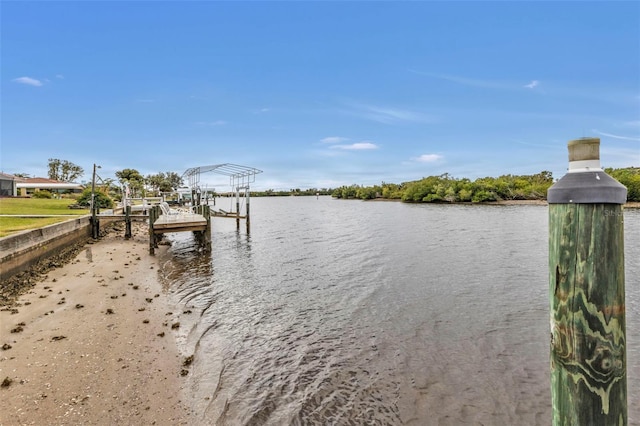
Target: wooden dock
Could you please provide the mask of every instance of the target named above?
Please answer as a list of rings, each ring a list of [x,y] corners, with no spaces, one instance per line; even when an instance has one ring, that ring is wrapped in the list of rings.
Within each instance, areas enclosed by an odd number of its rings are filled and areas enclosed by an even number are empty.
[[[179,213],[174,215],[160,215],[153,224],[154,231],[157,235],[159,233],[193,231],[205,231],[208,226],[207,221],[202,214]]]
[[[197,213],[186,213],[182,212],[168,213],[163,214],[160,206],[155,206],[149,209],[149,251],[152,256],[158,246],[158,242],[165,233],[182,232],[193,232],[196,239],[200,246],[206,251],[211,250],[211,215],[209,206],[205,205],[201,205],[196,208]]]

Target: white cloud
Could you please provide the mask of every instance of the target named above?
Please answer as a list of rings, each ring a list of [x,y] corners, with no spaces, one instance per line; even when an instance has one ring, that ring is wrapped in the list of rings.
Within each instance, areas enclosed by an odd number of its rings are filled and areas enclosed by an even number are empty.
[[[538,86],[539,85],[539,81],[537,80],[533,80],[528,84],[523,86],[526,88],[532,89]]]
[[[334,145],[330,147],[331,149],[350,150],[373,150],[378,149],[378,146],[373,143],[366,141],[361,142],[347,145]]]
[[[328,144],[338,144],[344,142],[348,140],[348,138],[341,137],[337,136],[333,136],[331,137],[326,137],[320,140],[320,142]]]
[[[141,103],[151,103],[155,102],[155,99],[137,99],[136,102]]]
[[[412,158],[412,160],[423,163],[431,163],[436,162],[444,158],[442,157],[444,156],[437,154],[424,154],[417,157]]]
[[[24,76],[26,77],[22,77],[11,80],[13,81],[22,84],[24,84],[39,87],[43,85],[43,83],[39,80],[28,77]]]
[[[64,79],[64,76],[62,74],[58,74],[57,73],[56,78],[60,79]]]
[[[640,141],[640,137],[633,137],[617,135],[598,131],[599,130],[593,129],[592,130],[593,132],[598,134],[604,136],[616,139],[625,140],[636,141]]]

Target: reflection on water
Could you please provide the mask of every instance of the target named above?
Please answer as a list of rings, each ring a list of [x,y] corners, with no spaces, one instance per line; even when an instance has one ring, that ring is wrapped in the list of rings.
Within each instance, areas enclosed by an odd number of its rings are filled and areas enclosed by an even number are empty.
[[[178,340],[185,355],[195,354],[188,381],[188,397],[194,400],[193,424],[247,425],[325,424],[531,424],[548,425],[551,417],[548,352],[549,326],[547,268],[547,208],[538,206],[450,206],[332,200],[328,197],[283,197],[252,200],[252,235],[236,231],[234,220],[214,218],[212,254],[202,255],[188,234],[172,234],[173,243],[160,274],[183,312]],[[638,265],[628,261],[640,255],[640,211],[625,211],[626,230],[629,417],[631,424],[640,424],[639,407],[631,402],[640,400],[640,380],[631,373],[640,370],[640,337]]]

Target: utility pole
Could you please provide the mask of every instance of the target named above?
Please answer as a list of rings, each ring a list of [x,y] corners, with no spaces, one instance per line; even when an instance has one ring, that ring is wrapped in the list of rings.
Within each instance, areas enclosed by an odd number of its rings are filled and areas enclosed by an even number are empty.
[[[91,233],[93,239],[99,239],[99,220],[97,217],[97,208],[95,198],[95,190],[96,172],[96,168],[100,168],[100,166],[97,166],[94,162],[93,167],[92,181],[91,198]]]

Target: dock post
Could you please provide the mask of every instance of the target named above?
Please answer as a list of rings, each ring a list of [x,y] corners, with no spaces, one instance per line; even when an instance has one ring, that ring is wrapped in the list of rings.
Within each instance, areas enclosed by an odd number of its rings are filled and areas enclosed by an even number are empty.
[[[236,186],[236,220],[237,230],[241,229],[240,228],[240,188]]]
[[[202,214],[206,220],[207,226],[206,224],[206,229],[204,232],[203,239],[204,247],[205,251],[211,251],[212,231],[211,209],[209,205],[205,205],[203,208]]]
[[[245,216],[246,224],[246,229],[247,235],[250,231],[250,191],[248,187],[247,187],[245,191],[246,205],[246,218]]]
[[[154,229],[154,223],[158,216],[157,211],[154,206],[148,210],[149,230],[149,251],[150,255],[155,255],[155,247],[156,245]]]
[[[131,222],[131,207],[132,206],[128,205],[125,208],[125,236],[124,234],[125,239],[130,239],[132,235]]]
[[[551,334],[550,351],[553,425],[627,425],[627,397],[623,212],[627,191],[624,186],[606,174],[600,167],[599,138],[584,138],[568,142],[569,160],[569,172],[548,190],[549,216],[549,286]]]

